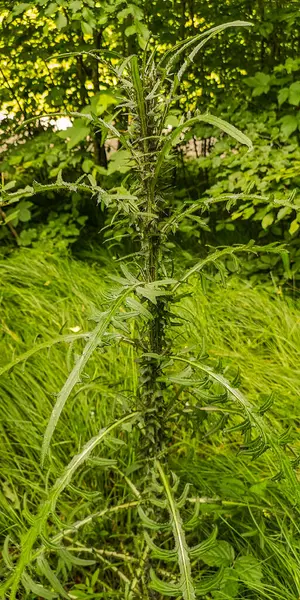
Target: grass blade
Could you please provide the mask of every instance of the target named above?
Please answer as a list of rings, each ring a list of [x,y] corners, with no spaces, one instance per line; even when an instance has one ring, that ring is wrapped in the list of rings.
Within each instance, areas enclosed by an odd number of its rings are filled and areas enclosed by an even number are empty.
[[[59,336],[56,338],[48,340],[30,349],[22,354],[18,356],[13,360],[0,368],[0,376],[9,371],[14,367],[20,363],[25,361],[32,356],[38,352],[42,350],[50,347],[58,343],[65,342],[72,342],[78,339],[83,339],[89,337],[90,332],[79,334],[70,334]]]
[[[133,286],[120,295],[91,333],[88,341],[80,357],[77,361],[59,394],[46,429],[42,447],[41,462],[44,463],[46,455],[48,451],[52,437],[63,409],[75,385],[79,382],[82,371],[91,356],[99,344],[111,321],[120,306],[124,300],[134,288]]]

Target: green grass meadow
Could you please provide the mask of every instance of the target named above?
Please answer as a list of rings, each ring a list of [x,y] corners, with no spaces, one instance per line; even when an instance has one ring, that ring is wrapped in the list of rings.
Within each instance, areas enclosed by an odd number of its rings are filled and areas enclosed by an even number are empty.
[[[110,273],[106,263],[89,264],[76,260],[28,251],[18,252],[1,263],[0,312],[0,440],[1,447],[0,532],[2,546],[7,535],[15,545],[30,524],[49,486],[84,443],[121,413],[138,385],[136,365],[131,345],[109,344],[93,354],[61,417],[52,442],[50,461],[46,468],[41,468],[40,457],[42,440],[54,401],[84,344],[84,333],[92,329],[97,315],[103,308]],[[294,600],[300,597],[299,512],[292,492],[284,481],[276,483],[271,479],[276,468],[268,454],[255,463],[240,460],[235,443],[223,443],[221,434],[198,441],[189,438],[188,411],[187,424],[174,434],[173,468],[183,480],[192,481],[191,503],[196,496],[204,499],[200,509],[203,529],[208,531],[213,521],[218,526],[220,538],[232,543],[236,556],[248,553],[259,560],[264,577],[263,587],[253,580],[242,596],[220,590],[213,598],[262,598]],[[225,285],[209,284],[204,292],[200,280],[193,281],[194,296],[182,300],[180,311],[185,320],[175,340],[178,345],[200,345],[213,359],[222,361],[225,375],[232,377],[239,372],[241,388],[257,406],[273,391],[274,402],[268,416],[279,433],[291,425],[291,438],[296,449],[300,425],[299,387],[300,303],[274,291],[256,287],[232,277]],[[117,473],[102,469],[100,449],[77,475],[60,499],[58,505],[60,520],[67,526],[103,509],[114,496],[122,500],[122,483]],[[131,510],[105,521],[91,521],[68,541],[83,558],[85,545],[90,547],[105,539],[105,551],[109,552],[109,540],[118,540],[120,551],[134,546],[134,533],[131,529]],[[68,586],[71,598],[104,598],[92,577],[99,565],[84,566],[79,560],[66,571],[62,571],[61,576]],[[129,436],[125,439],[119,436],[110,441],[105,453],[106,459],[113,461],[116,454],[121,461],[125,475],[137,468]],[[102,556],[98,558],[108,577],[114,578],[117,562],[111,563]],[[54,517],[48,528],[49,537],[55,535],[58,526]],[[124,487],[123,502],[131,501]],[[104,504],[102,489],[106,491]],[[2,559],[0,571],[5,568]]]

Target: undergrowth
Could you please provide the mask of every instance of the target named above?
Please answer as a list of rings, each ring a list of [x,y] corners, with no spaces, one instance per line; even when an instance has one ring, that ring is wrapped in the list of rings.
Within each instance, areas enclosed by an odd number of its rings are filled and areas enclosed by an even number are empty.
[[[1,449],[1,500],[0,517],[2,545],[8,533],[12,539],[18,538],[29,524],[26,510],[35,513],[43,497],[48,475],[39,466],[40,444],[51,408],[52,396],[64,383],[66,370],[70,369],[77,346],[65,353],[69,346],[65,341],[44,348],[5,373],[1,371],[13,358],[63,335],[77,335],[89,329],[89,317],[101,307],[101,296],[109,280],[108,266],[93,266],[69,259],[24,251],[1,263],[1,336],[0,341]],[[261,597],[294,598],[298,587],[299,514],[282,483],[271,483],[270,474],[274,469],[271,458],[247,465],[237,457],[235,448],[205,439],[200,442],[191,439],[184,423],[177,431],[172,442],[179,452],[173,453],[172,468],[182,480],[192,482],[191,496],[202,498],[200,508],[203,526],[208,530],[211,522],[218,526],[220,537],[230,543],[237,557],[251,554],[255,560],[249,578],[262,576],[274,588]],[[299,388],[298,357],[300,348],[299,327],[300,312],[297,303],[278,295],[275,289],[273,295],[232,277],[226,285],[209,284],[205,294],[197,279],[192,283],[193,296],[182,301],[181,308],[186,319],[185,328],[189,343],[202,340],[208,353],[223,361],[233,373],[239,363],[243,389],[252,402],[256,403],[259,394],[274,390],[274,403],[269,417],[279,431],[287,422],[298,432],[300,417],[295,400]],[[70,455],[97,433],[100,426],[110,423],[121,411],[124,389],[130,390],[133,382],[132,370],[136,368],[130,347],[116,346],[91,358],[85,379],[70,400],[69,413],[63,413],[58,427],[55,448],[55,472],[61,472]],[[106,550],[113,563],[109,566],[96,557],[98,565],[72,565],[70,572],[64,572],[63,581],[72,598],[101,598],[98,569],[106,571],[106,578],[117,559],[109,555],[115,547],[116,527],[122,527],[122,536],[119,542],[119,553],[134,551],[134,540],[131,534],[132,522],[120,512],[117,519],[112,512],[104,527],[96,519],[82,527],[78,536],[71,535],[73,548],[90,547]],[[120,493],[120,482],[105,476],[94,460],[68,491],[59,507],[62,520],[66,525],[106,509],[101,491],[105,487],[111,498]],[[133,447],[128,448],[119,440],[105,450],[111,460],[121,453],[125,472],[134,467]],[[219,598],[235,597],[227,594],[220,591]],[[111,542],[101,542],[109,534]],[[55,535],[55,524],[48,530]],[[124,503],[128,502],[128,494],[124,493]],[[2,560],[1,572],[7,568]],[[37,339],[36,322],[40,325]],[[116,578],[112,569],[110,576]]]

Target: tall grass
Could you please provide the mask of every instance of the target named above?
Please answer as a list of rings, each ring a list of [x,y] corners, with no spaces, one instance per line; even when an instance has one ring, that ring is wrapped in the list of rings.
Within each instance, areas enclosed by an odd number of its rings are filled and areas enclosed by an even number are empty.
[[[0,523],[2,534],[16,527],[21,531],[24,517],[19,499],[25,494],[30,508],[42,499],[49,474],[40,468],[40,454],[43,435],[57,394],[64,382],[67,374],[73,366],[77,353],[81,351],[80,340],[75,345],[68,342],[59,342],[53,345],[53,340],[87,331],[93,326],[91,319],[101,308],[101,296],[105,289],[103,275],[93,267],[59,258],[38,255],[31,252],[24,252],[1,264],[1,328],[0,347],[1,401],[0,405],[1,467],[1,479],[2,485]],[[69,456],[111,420],[115,413],[126,401],[126,390],[130,390],[133,380],[131,374],[134,367],[130,348],[110,346],[103,355],[100,350],[91,358],[80,383],[68,404],[68,412],[63,415],[58,428],[51,463],[51,478],[61,472]],[[14,358],[38,349],[35,354],[8,371],[2,371]],[[88,491],[86,497],[99,497],[98,479],[94,474],[87,487]],[[78,494],[73,495],[77,510],[85,503],[84,492],[78,503]]]
[[[1,263],[1,326],[0,349],[0,441],[1,445],[0,534],[3,539],[9,533],[13,541],[28,528],[29,511],[34,513],[44,496],[44,491],[74,453],[90,438],[122,412],[126,398],[136,383],[132,373],[136,368],[130,346],[108,346],[103,354],[99,349],[90,360],[81,381],[68,401],[68,409],[63,413],[57,429],[48,473],[40,468],[40,451],[43,436],[55,398],[73,364],[75,356],[81,349],[62,341],[51,346],[50,341],[61,336],[90,330],[90,317],[101,311],[108,271],[76,261],[24,251]],[[258,464],[239,460],[234,443],[232,448],[205,438],[196,444],[189,434],[187,408],[187,424],[177,431],[172,442],[174,449],[173,467],[183,479],[193,483],[193,494],[204,499],[201,505],[203,531],[208,533],[212,520],[218,524],[220,537],[233,544],[236,555],[248,553],[259,559],[266,578],[263,592],[253,596],[249,590],[244,595],[235,597],[293,599],[300,593],[299,568],[299,514],[294,506],[285,482],[275,484],[267,478],[274,469],[267,454]],[[226,288],[213,284],[204,296],[198,279],[193,282],[194,296],[182,300],[180,311],[186,320],[178,333],[190,345],[202,343],[211,355],[223,360],[224,369],[233,374],[239,364],[242,387],[254,404],[259,404],[260,396],[274,390],[275,396],[270,418],[278,429],[291,422],[297,431],[299,424],[299,407],[294,403],[300,391],[298,359],[300,346],[299,328],[300,310],[295,302],[235,280],[231,278]],[[119,504],[122,487],[116,473],[101,471],[101,461],[96,456],[74,480],[73,484],[61,497],[59,507],[61,518],[66,524],[82,519],[103,507],[102,490],[106,490],[106,501],[117,493]],[[116,455],[127,473],[136,468],[133,450],[127,448],[120,436],[111,441],[105,456],[113,461]],[[86,528],[80,538],[81,543],[96,544],[104,533],[99,524]],[[130,513],[117,517],[122,523],[122,541],[132,545]],[[40,346],[41,350],[4,373],[3,368],[14,358]],[[109,529],[109,540],[119,535],[113,520],[104,526]],[[214,593],[217,599],[234,597],[225,588]],[[82,582],[80,566],[76,566],[78,581]],[[123,501],[128,502],[128,494],[124,490]],[[76,584],[72,593],[76,597]]]

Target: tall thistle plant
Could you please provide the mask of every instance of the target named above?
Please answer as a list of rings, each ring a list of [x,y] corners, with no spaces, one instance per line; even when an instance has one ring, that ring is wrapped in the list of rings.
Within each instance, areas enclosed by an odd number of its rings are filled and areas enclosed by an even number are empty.
[[[71,185],[59,177],[56,183],[46,186],[35,183],[33,187],[3,196],[3,204],[18,201],[20,197],[53,190],[89,192],[114,213],[114,228],[121,222],[134,231],[138,252],[120,267],[122,272],[105,298],[106,309],[97,316],[94,330],[86,334],[86,345],[57,397],[45,434],[42,447],[42,464],[46,469],[50,449],[59,419],[92,354],[109,343],[129,343],[133,347],[139,371],[139,379],[136,394],[129,398],[123,413],[117,420],[101,430],[75,455],[49,491],[37,514],[29,516],[31,525],[20,541],[20,552],[14,564],[9,549],[11,541],[7,538],[3,552],[9,574],[1,589],[2,597],[22,598],[26,592],[42,598],[71,598],[53,568],[56,554],[61,562],[78,565],[91,564],[89,560],[74,558],[69,550],[70,538],[88,524],[130,510],[130,520],[136,539],[136,562],[131,569],[128,554],[109,553],[119,561],[111,564],[115,578],[113,597],[125,599],[170,597],[187,600],[203,597],[222,586],[225,575],[220,558],[231,552],[226,542],[218,540],[218,530],[212,527],[209,535],[204,535],[199,514],[199,501],[191,502],[188,485],[184,487],[170,468],[173,432],[188,417],[193,436],[208,435],[218,430],[228,435],[234,434],[241,451],[255,459],[268,450],[274,454],[280,471],[276,476],[284,477],[297,489],[292,460],[285,454],[288,437],[277,438],[263,416],[270,401],[259,407],[251,405],[236,385],[225,378],[221,369],[212,365],[199,349],[183,348],[175,351],[173,329],[178,323],[185,327],[176,306],[189,291],[188,285],[192,276],[205,270],[207,266],[222,269],[224,256],[259,251],[256,245],[238,245],[213,251],[187,271],[175,273],[168,242],[185,217],[204,208],[202,203],[183,205],[180,213],[174,211],[170,185],[173,162],[172,151],[184,131],[201,121],[211,125],[252,150],[251,140],[228,122],[207,113],[182,118],[180,124],[170,131],[166,126],[166,120],[177,100],[182,77],[196,55],[211,38],[229,27],[248,26],[246,22],[239,21],[219,26],[181,42],[157,59],[157,52],[145,53],[142,60],[133,55],[111,70],[118,79],[123,98],[117,112],[127,114],[129,124],[125,132],[117,130],[114,124],[90,114],[79,115],[118,140],[127,153],[132,166],[130,176],[126,178],[126,187],[107,191],[99,187],[92,177],[83,177]],[[123,473],[120,465],[98,457],[97,461],[121,478],[129,496],[126,501],[111,505],[108,500],[99,511],[65,528],[56,511],[57,501],[78,470],[91,456],[94,449],[108,441],[118,429],[134,446],[137,468],[129,475]],[[49,540],[46,534],[49,518],[54,523],[59,522],[60,532]],[[203,419],[199,430],[198,410],[213,416],[210,420]],[[112,597],[104,585],[102,597]],[[277,251],[270,245],[268,251]]]

